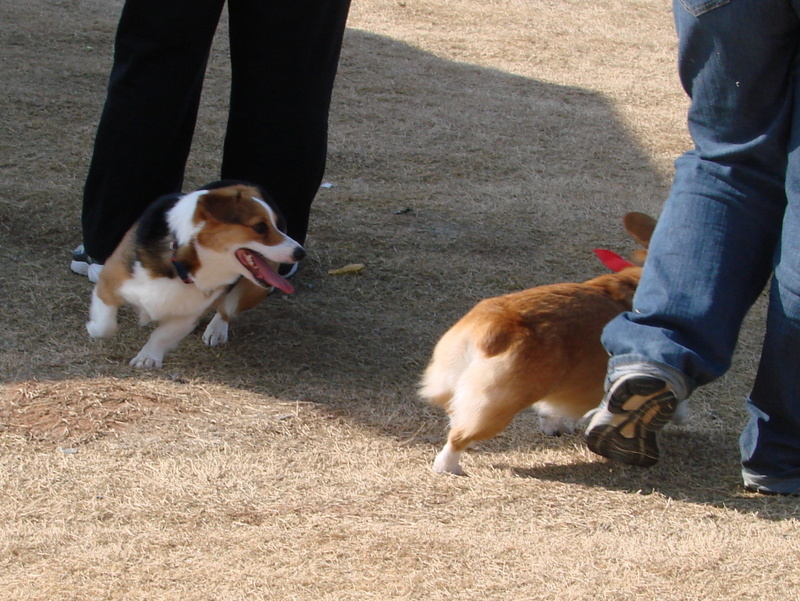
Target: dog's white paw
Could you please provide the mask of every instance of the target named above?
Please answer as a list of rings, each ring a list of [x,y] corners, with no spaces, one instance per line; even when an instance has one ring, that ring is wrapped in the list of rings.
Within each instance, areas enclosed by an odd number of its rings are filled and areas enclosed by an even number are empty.
[[[464,472],[459,463],[460,453],[452,450],[449,443],[448,443],[437,456],[432,467],[433,471],[439,474],[449,473],[455,475],[464,475]]]
[[[565,434],[573,434],[575,429],[574,420],[554,415],[540,414],[539,417],[539,424],[543,433],[549,436],[559,436]]]
[[[204,343],[209,346],[216,346],[220,344],[224,344],[228,342],[229,324],[217,313],[209,323],[202,337]]]
[[[143,351],[142,351],[130,361],[130,366],[141,369],[159,369],[162,367],[163,355],[152,355]]]
[[[87,331],[92,338],[111,338],[117,331],[117,325],[116,321],[107,321],[103,322],[99,321],[90,321],[86,323]]]
[[[691,415],[691,411],[689,407],[688,400],[684,400],[679,403],[674,414],[672,419],[672,423],[679,426],[686,425],[690,421]]]

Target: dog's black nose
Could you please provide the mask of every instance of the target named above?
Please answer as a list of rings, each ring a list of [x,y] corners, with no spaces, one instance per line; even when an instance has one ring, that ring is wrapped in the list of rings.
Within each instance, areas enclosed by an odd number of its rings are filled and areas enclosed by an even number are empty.
[[[299,261],[303,259],[306,255],[306,250],[302,247],[298,247],[294,250],[293,254],[293,258],[295,261]]]

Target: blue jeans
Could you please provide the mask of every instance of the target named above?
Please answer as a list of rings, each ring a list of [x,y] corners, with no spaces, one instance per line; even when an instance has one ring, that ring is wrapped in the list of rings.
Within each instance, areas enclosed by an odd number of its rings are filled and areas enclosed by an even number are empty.
[[[755,384],[747,402],[751,417],[741,437],[743,472],[746,484],[761,484],[777,492],[800,492],[800,211],[800,0],[674,0],[674,16],[679,39],[679,75],[691,102],[687,121],[695,147],[678,159],[672,188],[650,245],[650,251],[632,311],[613,320],[604,331],[603,342],[611,355],[608,378],[610,382],[631,371],[654,373],[670,382],[680,398],[688,397],[695,388],[715,380],[729,369],[742,321],[772,276],[767,329]]]

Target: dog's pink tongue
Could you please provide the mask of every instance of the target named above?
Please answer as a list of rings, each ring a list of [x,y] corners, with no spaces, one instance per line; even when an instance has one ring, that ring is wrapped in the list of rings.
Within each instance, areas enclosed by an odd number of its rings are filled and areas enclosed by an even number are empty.
[[[288,294],[292,294],[295,290],[294,286],[286,279],[265,263],[267,269],[264,274],[264,278],[269,284]]]
[[[258,254],[245,249],[239,249],[236,253],[237,257],[244,266],[258,279],[288,294],[292,294],[295,290],[292,284],[278,273]]]

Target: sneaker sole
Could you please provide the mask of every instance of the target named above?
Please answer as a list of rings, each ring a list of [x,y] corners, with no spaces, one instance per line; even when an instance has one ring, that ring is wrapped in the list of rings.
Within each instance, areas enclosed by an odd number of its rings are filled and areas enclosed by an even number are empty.
[[[606,409],[615,417],[608,423],[588,428],[585,437],[588,448],[598,454],[619,462],[634,466],[647,467],[654,465],[659,459],[659,451],[656,434],[670,421],[677,408],[677,399],[661,380],[647,376],[626,378],[611,394]]]
[[[800,497],[800,489],[785,492],[774,490],[765,485],[749,483],[745,483],[744,487],[747,492],[760,494],[767,496],[779,496]]]

